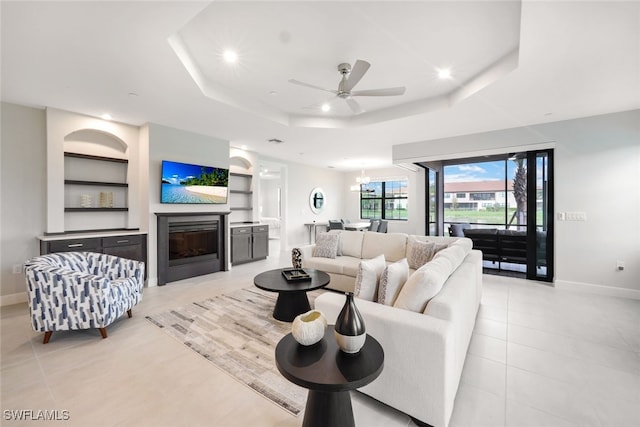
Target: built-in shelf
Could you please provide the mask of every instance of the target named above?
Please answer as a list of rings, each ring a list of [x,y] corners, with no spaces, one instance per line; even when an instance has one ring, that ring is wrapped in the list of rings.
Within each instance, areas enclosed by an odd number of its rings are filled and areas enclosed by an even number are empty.
[[[64,154],[65,157],[70,157],[83,159],[103,161],[113,162],[120,163],[128,163],[127,159],[108,157],[92,155],[78,153],[66,152]]]
[[[65,185],[75,185],[98,186],[103,186],[124,187],[128,187],[128,183],[108,182],[95,181],[75,180],[64,180]]]
[[[125,207],[114,207],[110,208],[106,207],[93,207],[95,208],[87,207],[88,208],[80,207],[65,207],[64,210],[66,212],[125,212],[129,209]]]
[[[252,189],[253,175],[246,173],[231,172],[229,182],[229,203],[231,207],[232,214],[230,219],[236,222],[241,222],[253,220],[253,193]]]

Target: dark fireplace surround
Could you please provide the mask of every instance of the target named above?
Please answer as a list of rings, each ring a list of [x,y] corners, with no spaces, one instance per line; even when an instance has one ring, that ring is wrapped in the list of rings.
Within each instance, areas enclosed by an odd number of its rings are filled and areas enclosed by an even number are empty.
[[[226,270],[226,256],[225,252],[226,230],[226,219],[229,212],[195,212],[191,213],[179,212],[171,213],[156,213],[157,219],[157,251],[158,285],[163,285],[167,283],[183,279]]]

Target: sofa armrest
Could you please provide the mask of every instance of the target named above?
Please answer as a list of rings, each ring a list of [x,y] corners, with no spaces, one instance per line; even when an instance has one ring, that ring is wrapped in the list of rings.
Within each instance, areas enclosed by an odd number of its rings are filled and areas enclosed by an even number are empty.
[[[379,341],[385,352],[384,368],[379,378],[360,390],[376,399],[431,425],[438,426],[447,425],[452,410],[457,382],[453,365],[455,347],[449,322],[431,316],[392,307],[365,300],[356,299],[356,304],[364,320],[366,332]],[[315,308],[323,312],[329,323],[334,323],[345,301],[345,295],[327,292],[315,299]]]

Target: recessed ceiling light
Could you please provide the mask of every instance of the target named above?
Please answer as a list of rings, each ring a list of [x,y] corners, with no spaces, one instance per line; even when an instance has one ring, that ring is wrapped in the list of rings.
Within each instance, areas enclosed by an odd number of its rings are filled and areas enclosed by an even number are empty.
[[[448,79],[452,78],[451,69],[447,68],[442,68],[437,70],[438,76],[438,78],[443,79]]]
[[[323,112],[328,112],[330,109],[330,105],[325,103],[325,104],[322,105],[321,108]]]
[[[226,62],[230,63],[234,63],[237,61],[238,57],[238,56],[236,52],[231,50],[227,50],[223,53],[223,57]]]
[[[109,114],[107,113],[105,113],[101,115],[101,118],[105,120],[112,120],[112,116]]]

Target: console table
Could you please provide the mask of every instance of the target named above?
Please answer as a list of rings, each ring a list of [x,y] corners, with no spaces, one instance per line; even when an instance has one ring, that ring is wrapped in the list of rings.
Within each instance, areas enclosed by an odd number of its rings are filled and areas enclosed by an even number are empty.
[[[302,346],[289,334],[282,338],[276,347],[275,354],[277,368],[286,379],[302,387],[309,389],[303,423],[303,427],[355,427],[350,395],[350,391],[367,385],[379,376],[383,368],[384,352],[379,342],[368,334],[364,345],[358,354],[346,354],[339,349],[334,336],[334,325],[328,325],[323,340],[311,346]]]

